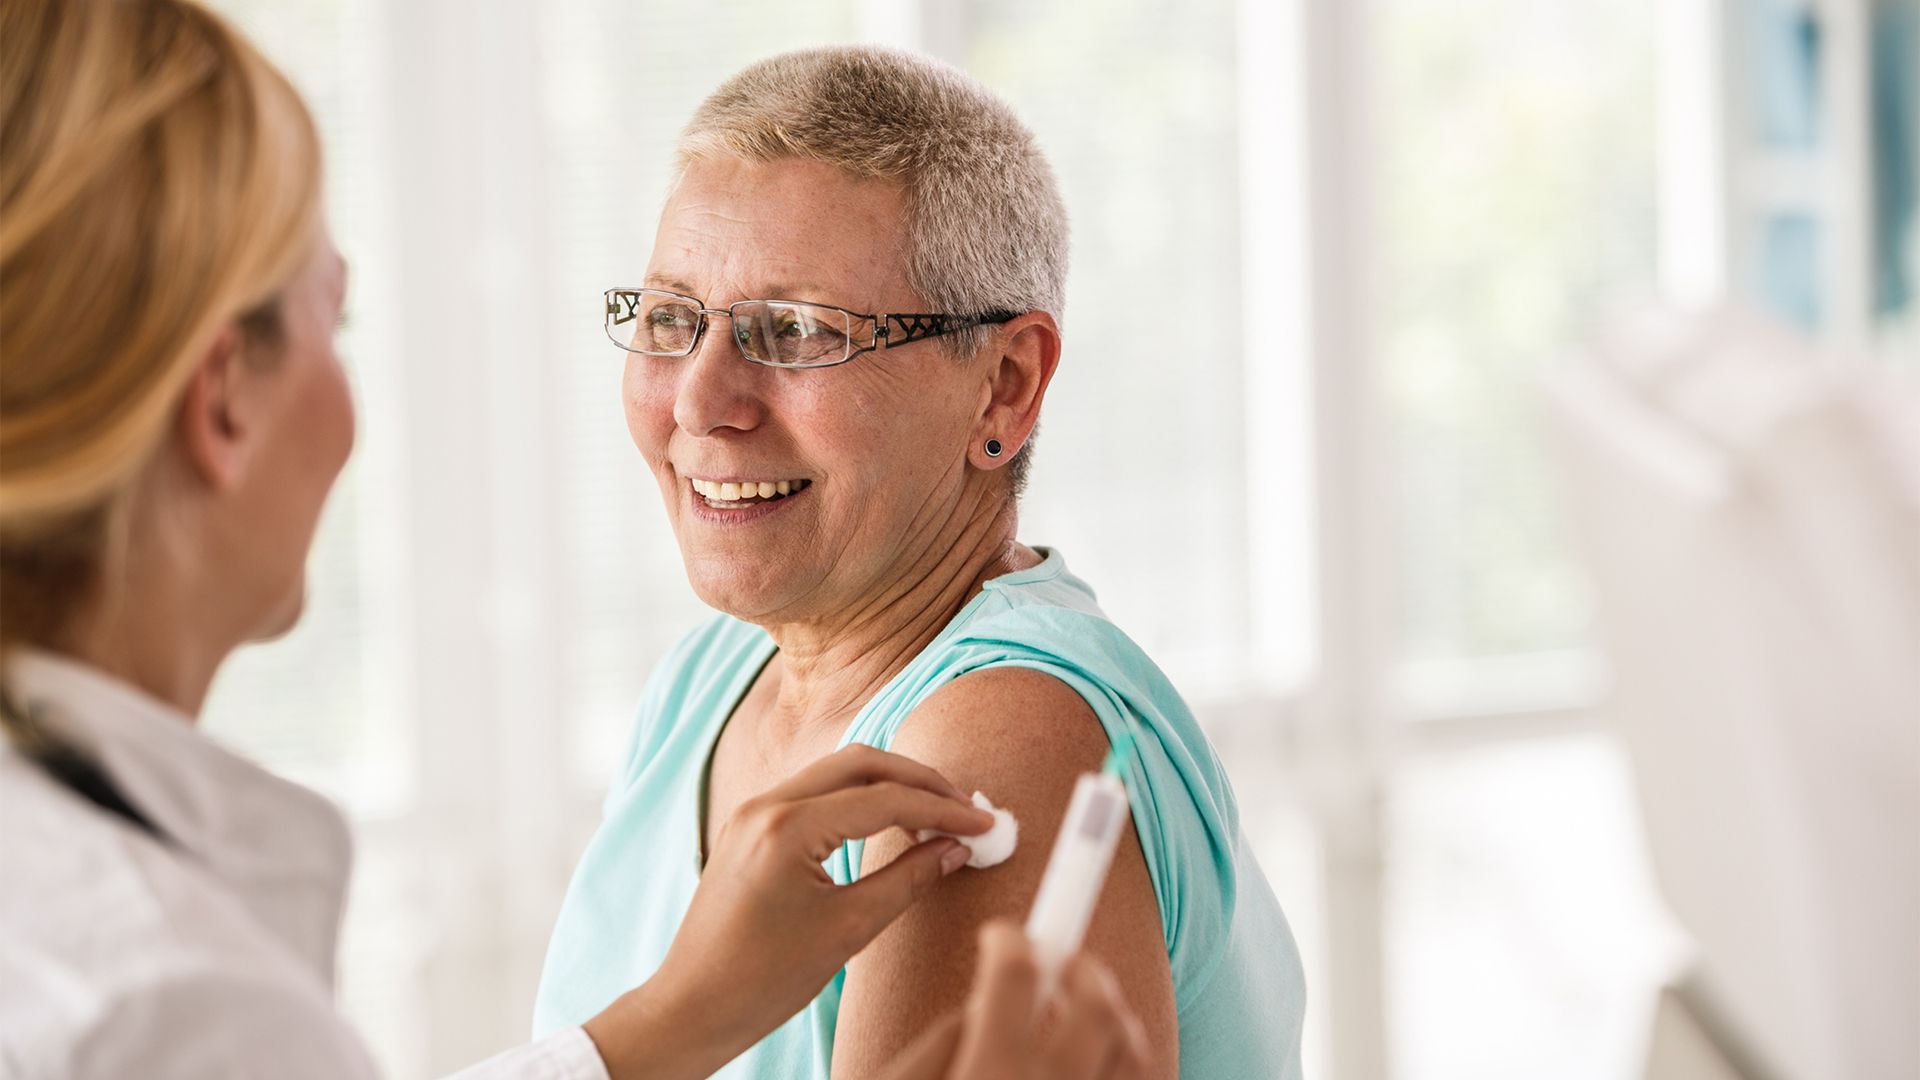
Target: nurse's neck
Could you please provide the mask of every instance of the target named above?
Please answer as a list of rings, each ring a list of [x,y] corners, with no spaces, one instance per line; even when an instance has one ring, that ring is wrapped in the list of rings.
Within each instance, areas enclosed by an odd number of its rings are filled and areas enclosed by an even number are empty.
[[[215,674],[237,642],[218,640],[179,583],[129,574],[122,589],[106,593],[76,615],[58,650],[86,665],[131,686],[182,714],[189,722],[197,722]]]
[[[213,678],[226,654],[203,646],[198,646],[182,637],[164,641],[161,636],[134,631],[123,624],[101,627],[99,632],[72,639],[61,651],[93,669],[133,687],[181,714],[189,723],[197,723]]]
[[[176,505],[164,513],[146,513],[136,501],[117,559],[110,557],[90,598],[73,613],[57,643],[57,651],[139,690],[197,723],[215,675],[227,658],[240,644],[289,628],[298,610],[298,591],[288,603],[258,596],[237,564],[246,561],[218,553],[231,547],[213,540],[206,523],[189,509]],[[283,617],[262,619],[262,611],[291,607]]]

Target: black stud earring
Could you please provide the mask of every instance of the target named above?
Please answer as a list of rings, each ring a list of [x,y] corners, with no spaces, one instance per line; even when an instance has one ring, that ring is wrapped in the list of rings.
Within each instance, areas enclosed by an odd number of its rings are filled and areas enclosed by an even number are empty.
[[[1000,441],[996,439],[988,439],[984,446],[985,453],[991,458],[998,458],[1003,453],[1003,447]]]

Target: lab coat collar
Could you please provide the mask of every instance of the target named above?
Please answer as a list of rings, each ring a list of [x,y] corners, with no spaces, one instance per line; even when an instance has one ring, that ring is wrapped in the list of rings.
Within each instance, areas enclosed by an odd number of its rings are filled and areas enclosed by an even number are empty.
[[[182,857],[218,880],[331,989],[339,925],[351,863],[350,837],[341,814],[322,796],[275,775],[214,743],[190,718],[132,686],[75,661],[44,652],[21,649],[8,658],[6,685],[16,704],[35,712],[48,729],[90,757]]]

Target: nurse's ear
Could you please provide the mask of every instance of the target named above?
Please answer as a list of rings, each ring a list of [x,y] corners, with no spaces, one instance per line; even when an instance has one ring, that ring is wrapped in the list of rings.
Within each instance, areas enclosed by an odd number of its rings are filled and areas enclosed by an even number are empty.
[[[261,374],[245,355],[245,336],[238,324],[230,324],[221,330],[189,378],[176,416],[175,436],[189,469],[215,491],[225,491],[239,485],[259,436],[251,398],[258,394]]]

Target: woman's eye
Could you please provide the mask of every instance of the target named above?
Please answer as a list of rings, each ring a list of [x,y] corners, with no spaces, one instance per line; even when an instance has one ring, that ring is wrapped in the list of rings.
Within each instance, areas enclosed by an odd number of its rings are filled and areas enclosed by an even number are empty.
[[[776,325],[774,332],[777,336],[792,340],[810,340],[825,341],[839,339],[839,333],[829,326],[796,320]]]

